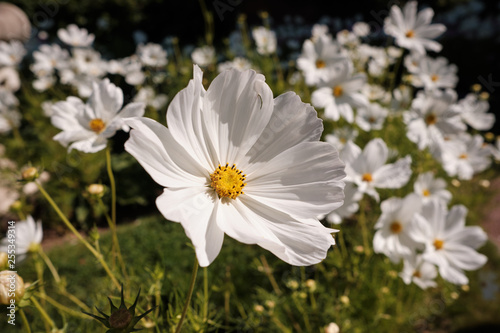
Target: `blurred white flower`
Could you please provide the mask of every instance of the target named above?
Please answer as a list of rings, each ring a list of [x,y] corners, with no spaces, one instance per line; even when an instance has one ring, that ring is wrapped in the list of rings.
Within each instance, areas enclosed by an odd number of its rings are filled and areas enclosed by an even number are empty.
[[[54,73],[55,70],[62,70],[68,68],[70,65],[70,56],[68,51],[55,44],[50,45],[44,44],[40,46],[39,50],[33,52],[34,63],[30,67],[31,70],[36,76],[43,77]]]
[[[341,69],[338,74],[325,82],[321,82],[318,89],[313,92],[311,98],[312,104],[316,107],[320,107],[325,109],[324,114],[326,118],[337,121],[341,116],[351,124],[354,120],[354,114],[353,107],[360,107],[368,105],[368,99],[360,92],[366,81],[366,77],[363,73],[353,74],[353,64],[349,61],[344,61]]]
[[[342,62],[346,60],[346,55],[342,50],[339,44],[333,40],[331,36],[324,34],[318,34],[314,40],[306,40],[303,45],[301,54],[297,60],[297,68],[301,70],[305,78],[306,85],[312,86],[328,80],[335,75],[339,70],[339,66],[342,66]]]
[[[407,137],[413,142],[417,144],[419,149],[422,150],[428,146],[432,149],[442,143],[444,135],[457,134],[467,129],[461,119],[459,113],[450,106],[455,103],[457,98],[456,93],[452,90],[442,91],[438,90],[430,92],[424,92],[420,91],[412,103],[411,110],[404,113],[404,119],[407,126]]]
[[[51,121],[54,126],[63,130],[53,138],[64,146],[69,146],[68,151],[75,149],[85,152],[90,153],[96,152],[105,148],[107,143],[107,139],[111,137],[120,129],[127,131],[129,128],[124,124],[123,119],[129,117],[143,116],[144,110],[144,103],[130,103],[122,109],[123,101],[123,93],[121,89],[110,83],[108,79],[104,79],[98,84],[94,82],[92,94],[85,105],[78,97],[68,97],[67,100],[55,103],[53,107],[53,113],[51,117]]]
[[[388,114],[388,110],[377,103],[369,103],[368,105],[361,107],[357,109],[356,119],[356,123],[361,129],[365,131],[378,130],[382,129],[386,118]]]
[[[434,281],[437,276],[437,270],[434,265],[423,260],[422,255],[418,254],[404,259],[404,264],[403,271],[399,275],[407,285],[413,282],[422,289],[426,289],[429,287],[436,287],[437,283]]]
[[[146,44],[139,44],[137,48],[136,53],[140,60],[142,64],[146,66],[157,67],[161,67],[165,66],[168,62],[167,56],[167,52],[163,49],[161,45],[153,43]]]
[[[417,13],[417,1],[409,1],[405,6],[403,10],[404,14],[398,6],[394,5],[391,7],[390,14],[384,21],[384,32],[388,35],[395,37],[397,45],[404,48],[415,51],[421,54],[425,54],[427,50],[438,52],[442,49],[442,45],[432,39],[436,38],[442,34],[447,28],[442,24],[431,24],[432,17],[434,16],[434,12],[431,8],[427,8]]]
[[[126,123],[132,127],[125,149],[136,158],[157,183],[164,187],[164,192],[156,201],[157,207],[167,220],[180,222],[194,245],[199,264],[205,268],[218,256],[225,234],[246,244],[258,244],[291,265],[310,265],[323,260],[334,241],[330,229],[324,227],[315,217],[329,212],[342,204],[344,183],[340,180],[344,177],[343,164],[332,146],[319,140],[322,130],[322,123],[314,109],[293,93],[286,93],[273,100],[272,91],[264,81],[264,76],[251,70],[246,71],[230,70],[218,75],[206,91],[202,84],[202,71],[195,65],[193,78],[185,89],[178,93],[170,104],[167,113],[168,128],[148,118],[129,119]]]
[[[166,105],[168,101],[167,95],[163,94],[157,94],[153,88],[149,86],[145,86],[140,89],[132,101],[136,102],[140,102],[152,107],[157,110],[163,109]]]
[[[453,106],[454,110],[458,111],[463,121],[468,125],[477,130],[484,131],[491,129],[493,127],[496,118],[494,113],[488,113],[490,106],[488,101],[479,99],[476,94],[470,93],[464,98],[458,102],[458,104]]]
[[[357,22],[353,25],[352,30],[353,32],[356,36],[361,37],[365,37],[369,35],[370,33],[370,25],[364,22]]]
[[[422,211],[416,215],[415,222],[411,237],[417,241],[425,244],[425,250],[423,254],[423,260],[437,265],[442,278],[454,284],[461,285],[468,284],[468,279],[464,273],[465,270],[476,270],[485,264],[487,260],[486,256],[475,251],[487,241],[487,234],[478,226],[465,227],[465,219],[467,212],[467,208],[461,205],[454,205],[449,212],[443,202],[438,200],[431,200],[422,207]]]
[[[15,240],[16,244],[16,260],[21,261],[25,259],[28,253],[34,252],[38,251],[38,247],[41,244],[43,236],[42,223],[39,221],[35,222],[33,218],[29,215],[25,220],[16,222],[15,227],[15,231],[16,236]],[[1,240],[0,245],[0,252],[7,252],[9,243],[10,245],[9,239],[6,237]]]
[[[369,195],[378,201],[379,196],[375,188],[400,188],[407,183],[412,173],[411,168],[411,157],[407,156],[398,160],[392,164],[385,164],[389,156],[389,151],[384,141],[378,137],[370,141],[363,150],[351,141],[348,142],[341,153],[341,158],[346,164],[346,181],[351,181],[355,183],[360,191]]]
[[[18,74],[17,70],[12,67],[0,67],[0,90],[6,90],[11,92],[15,92],[20,89],[21,85],[21,81]]]
[[[205,46],[197,48],[192,52],[191,56],[193,63],[198,65],[202,67],[205,67],[216,62],[216,56],[215,49],[211,46],[205,45]]]
[[[262,27],[257,27],[252,30],[252,35],[255,42],[257,46],[257,52],[262,55],[268,55],[276,52],[277,46],[277,41],[275,32],[270,30],[265,27],[261,26]]]
[[[0,41],[0,66],[7,66],[14,67],[18,65],[22,60],[26,53],[26,50],[24,46],[20,41],[13,40],[9,42]]]
[[[226,70],[232,69],[236,69],[242,71],[247,70],[252,68],[250,61],[244,58],[240,57],[236,57],[231,61],[227,61],[219,64],[218,67],[218,72],[220,73]]]
[[[69,24],[66,29],[59,29],[57,32],[59,39],[66,44],[75,47],[87,47],[91,46],[95,38],[94,34],[89,34],[86,28],[80,28],[74,24]]]
[[[444,179],[440,178],[434,178],[433,172],[427,172],[419,175],[414,184],[414,192],[421,197],[422,202],[426,203],[430,200],[436,199],[441,200],[445,203],[448,204],[452,197],[451,193],[446,189],[447,184]]]
[[[343,205],[338,208],[331,213],[327,214],[326,219],[329,223],[334,224],[340,224],[344,218],[350,217],[354,214],[359,210],[359,206],[358,202],[362,199],[363,193],[359,192],[357,188],[354,184],[350,182],[346,182],[345,186],[344,191],[345,196]]]
[[[381,215],[374,226],[376,230],[373,241],[374,253],[384,253],[392,262],[397,263],[400,259],[410,257],[418,246],[418,243],[411,238],[411,226],[415,214],[420,211],[422,203],[418,195],[412,193],[408,195],[403,199],[394,197],[386,200],[381,203]]]
[[[427,90],[433,90],[441,88],[455,88],[458,81],[458,78],[456,74],[458,67],[453,64],[448,64],[448,60],[442,56],[435,59],[425,56],[424,56],[415,68],[408,69],[414,76],[412,83],[415,87],[423,87]]]
[[[349,141],[354,141],[358,135],[358,131],[350,126],[345,126],[335,130],[332,134],[327,134],[325,137],[325,141],[333,145],[339,152],[342,151],[345,145]]]

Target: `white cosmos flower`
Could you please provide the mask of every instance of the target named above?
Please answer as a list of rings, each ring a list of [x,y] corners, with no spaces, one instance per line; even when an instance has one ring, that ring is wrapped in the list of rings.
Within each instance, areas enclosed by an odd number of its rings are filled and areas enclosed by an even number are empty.
[[[268,29],[265,27],[261,26],[253,29],[252,32],[252,36],[254,39],[257,46],[257,52],[262,55],[268,55],[276,52],[277,46],[277,41],[275,32]]]
[[[161,45],[153,43],[146,44],[139,44],[136,52],[140,60],[144,65],[154,67],[161,67],[165,66],[168,62],[167,56],[167,52],[163,49]]]
[[[331,77],[336,75],[342,62],[346,60],[346,54],[343,52],[341,47],[330,35],[318,33],[313,39],[306,40],[303,45],[301,54],[297,60],[297,68],[301,70],[305,78],[306,85],[312,86],[316,85],[323,81],[328,81]]]
[[[353,64],[349,61],[344,61],[341,70],[338,71],[336,75],[332,77],[327,81],[320,83],[320,87],[312,93],[311,100],[313,105],[325,109],[324,117],[337,121],[341,116],[351,123],[354,121],[354,114],[353,107],[360,107],[368,105],[368,99],[360,92],[366,81],[366,77],[363,73],[353,74]]]
[[[11,42],[0,41],[0,66],[11,66],[13,67],[18,65],[22,60],[27,51],[24,46],[22,42],[15,40],[9,41]]]
[[[415,51],[421,54],[425,54],[427,50],[438,52],[442,49],[442,45],[433,40],[444,32],[447,28],[442,24],[431,24],[432,17],[434,16],[434,12],[431,8],[427,8],[421,11],[417,14],[417,1],[410,1],[404,6],[403,13],[398,6],[394,5],[391,8],[390,15],[385,19],[384,26],[384,32],[388,35],[395,37],[397,45],[404,48]]]
[[[362,130],[366,131],[377,130],[381,130],[388,114],[388,110],[377,103],[371,103],[366,106],[358,108],[356,118],[356,123]]]
[[[475,135],[473,136],[467,133],[463,133],[460,135],[456,136],[451,139],[444,142],[440,147],[439,152],[435,153],[436,157],[440,160],[445,170],[449,176],[458,176],[459,179],[466,180],[470,180],[473,176],[475,174],[485,170],[491,165],[491,159],[492,151],[489,146],[485,145],[482,135]]]
[[[418,195],[412,193],[402,199],[393,197],[386,200],[381,203],[381,209],[382,213],[375,226],[376,230],[373,241],[374,253],[382,253],[389,257],[393,262],[397,262],[402,258],[410,257],[414,252],[419,244],[410,237],[411,227],[415,213],[419,212],[421,207],[421,201]]]
[[[194,245],[200,266],[207,266],[218,256],[225,234],[245,244],[258,244],[288,263],[295,265],[310,265],[321,261],[334,241],[330,229],[324,227],[315,217],[329,212],[343,204],[344,166],[333,147],[327,143],[318,142],[322,131],[322,123],[312,106],[301,102],[299,97],[293,93],[286,93],[274,99],[272,93],[263,76],[251,70],[246,71],[230,70],[218,75],[206,91],[202,84],[202,71],[195,65],[193,81],[175,96],[167,111],[167,128],[153,120],[146,118],[129,119],[125,122],[133,128],[124,148],[136,158],[157,183],[165,187],[163,194],[156,199],[157,208],[169,220],[181,223]]]
[[[496,118],[494,113],[488,113],[490,106],[487,100],[479,100],[476,94],[470,93],[466,97],[459,101],[457,105],[454,106],[454,110],[458,111],[463,121],[468,125],[477,130],[484,131],[488,130],[492,128],[495,122],[495,118]]]
[[[37,247],[42,243],[43,233],[41,221],[35,222],[32,216],[27,216],[27,220],[16,222],[15,226],[16,236],[15,242],[16,246],[16,259],[20,261],[24,260],[28,253],[37,251]],[[0,243],[0,252],[7,252],[9,243],[9,239],[7,237],[2,239]]]
[[[407,183],[412,173],[411,168],[411,157],[407,156],[398,160],[394,163],[390,164],[385,164],[389,156],[389,149],[383,140],[379,138],[375,138],[368,143],[363,150],[351,141],[347,142],[341,153],[341,158],[346,164],[346,181],[351,181],[355,183],[360,191],[374,197],[378,202],[379,198],[376,188],[400,188]]]
[[[458,112],[451,107],[456,102],[457,96],[453,90],[449,89],[445,91],[438,90],[430,92],[426,92],[420,91],[412,103],[411,110],[403,115],[407,128],[407,136],[411,141],[416,143],[421,150],[429,147],[434,148],[443,142],[443,135],[457,134],[466,130],[466,126],[462,121]]]
[[[335,130],[332,134],[325,135],[325,141],[333,145],[339,152],[342,151],[345,145],[349,141],[354,141],[358,135],[358,131],[349,126],[345,126]]]
[[[414,192],[421,197],[423,203],[427,203],[429,201],[435,199],[441,200],[447,204],[451,200],[452,196],[450,192],[446,188],[447,185],[443,178],[434,178],[433,172],[425,172],[427,173],[420,174],[414,184]]]
[[[135,117],[144,115],[144,103],[131,103],[122,109],[123,101],[123,93],[121,89],[110,83],[108,79],[104,79],[98,84],[94,82],[92,94],[85,105],[78,97],[68,97],[66,101],[57,102],[53,107],[53,113],[51,116],[51,121],[54,126],[62,130],[62,132],[54,136],[54,140],[58,141],[64,146],[69,146],[68,151],[75,149],[85,152],[90,153],[96,152],[105,148],[107,143],[107,139],[111,137],[120,129],[127,131],[129,128],[124,124],[123,119],[129,117]]]
[[[253,68],[251,62],[245,58],[239,57],[235,57],[233,60],[224,62],[219,64],[217,69],[219,73],[223,72],[224,70],[228,70],[234,68],[242,71]]]
[[[15,92],[20,89],[21,85],[21,81],[18,73],[17,70],[12,67],[0,67],[0,90],[5,90],[11,92]]]
[[[216,55],[215,50],[213,46],[205,45],[205,46],[197,48],[195,48],[191,55],[191,56],[193,63],[198,65],[202,67],[205,67],[216,62]]]
[[[418,62],[418,67],[409,69],[412,74],[414,74],[414,79],[412,82],[415,87],[423,87],[427,90],[433,90],[443,88],[455,88],[458,81],[456,73],[458,69],[456,65],[452,64],[448,64],[448,60],[442,56],[435,59],[425,56]]]
[[[57,32],[58,37],[66,44],[75,47],[89,47],[93,42],[95,38],[94,34],[89,34],[86,28],[80,28],[74,24],[69,24],[66,29],[59,29]]]
[[[422,255],[418,254],[419,255],[414,255],[404,259],[404,264],[403,271],[399,275],[407,285],[413,282],[422,289],[426,289],[429,287],[435,287],[438,285],[435,281],[437,274],[436,266],[423,260]]]
[[[414,226],[411,236],[417,241],[425,244],[425,250],[423,254],[423,259],[438,266],[441,277],[449,282],[460,285],[468,284],[468,280],[463,271],[466,270],[476,270],[485,264],[487,260],[486,256],[475,251],[487,241],[487,235],[479,226],[465,227],[465,219],[467,212],[467,208],[461,205],[454,205],[449,212],[443,202],[438,200],[431,200],[422,207],[422,212],[416,215]]]

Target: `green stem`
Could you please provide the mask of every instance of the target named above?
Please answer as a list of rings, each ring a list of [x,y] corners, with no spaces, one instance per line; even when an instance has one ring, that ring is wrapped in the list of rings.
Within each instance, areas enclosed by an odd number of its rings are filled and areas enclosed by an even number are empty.
[[[45,190],[41,184],[37,180],[35,183],[42,194],[56,212],[61,219],[64,223],[70,230],[89,250],[96,258],[102,266],[111,279],[114,285],[119,289],[121,288],[121,285],[116,278],[103,258],[102,254],[98,253],[93,246],[82,237],[82,236],[69,221],[51,197]]]
[[[190,303],[191,297],[193,292],[197,274],[199,265],[197,259],[195,259],[191,278],[190,285],[185,303],[181,316],[179,323],[178,323],[176,328],[175,333],[179,333],[180,332]]]
[[[22,308],[19,309],[19,310],[22,322],[23,322],[23,326],[25,329],[27,333],[31,333],[31,329],[28,321],[24,312]]]
[[[364,251],[367,257],[369,257],[371,253],[370,248],[369,236],[369,232],[367,226],[366,220],[364,200],[362,199],[359,203],[359,212],[358,221],[361,227],[363,242]]]
[[[54,306],[60,310],[65,312],[73,316],[81,318],[87,319],[88,317],[80,312],[71,309],[58,302],[49,296],[47,295],[43,295],[37,292],[36,296],[45,299],[46,301]],[[88,308],[88,307],[84,307],[87,309],[83,309],[88,312],[92,311]]]
[[[264,268],[264,271],[269,279],[274,291],[278,296],[282,294],[282,292],[279,287],[272,273],[272,271],[264,255],[261,255],[260,257],[262,264]]]
[[[48,256],[46,255],[41,246],[39,246],[38,249],[38,253],[45,263],[51,272],[57,284],[59,284],[61,281],[60,277],[56,269]]]
[[[43,321],[49,326],[53,329],[56,329],[56,326],[52,319],[51,319],[47,313],[34,297],[31,297],[30,299],[34,306],[35,306],[42,316]]]
[[[208,320],[208,297],[209,299],[208,292],[208,272],[207,267],[205,267],[203,268],[204,278],[204,295],[203,314],[203,323],[206,324]]]

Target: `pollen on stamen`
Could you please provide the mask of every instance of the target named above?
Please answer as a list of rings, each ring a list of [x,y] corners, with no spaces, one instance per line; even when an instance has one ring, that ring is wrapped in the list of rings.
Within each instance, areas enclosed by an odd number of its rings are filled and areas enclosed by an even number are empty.
[[[228,163],[224,166],[219,165],[216,169],[210,176],[211,182],[210,186],[214,189],[220,198],[227,197],[233,199],[244,193],[242,190],[245,185],[246,175],[242,174],[242,170],[237,169],[236,165],[234,163],[230,168]]]
[[[362,175],[362,181],[371,182],[373,179],[372,175],[370,173],[366,173]]]
[[[92,131],[98,134],[102,132],[105,128],[106,126],[102,119],[98,118],[94,118],[96,119],[92,119],[89,123],[89,126]]]

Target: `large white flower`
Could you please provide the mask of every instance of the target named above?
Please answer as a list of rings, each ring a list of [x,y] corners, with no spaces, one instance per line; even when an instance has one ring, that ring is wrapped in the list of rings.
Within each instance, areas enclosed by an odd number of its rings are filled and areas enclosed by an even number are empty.
[[[384,26],[384,32],[389,35],[395,37],[397,45],[404,48],[415,51],[421,54],[425,54],[425,49],[438,52],[442,49],[442,45],[432,39],[441,35],[447,28],[442,24],[430,24],[431,20],[434,15],[434,11],[430,8],[426,8],[417,14],[417,1],[410,1],[405,6],[402,13],[400,8],[395,5],[391,7],[390,15],[385,19]]]
[[[323,226],[315,216],[328,213],[342,204],[344,167],[336,151],[330,144],[318,141],[322,131],[322,123],[312,106],[301,102],[299,97],[293,93],[286,93],[274,99],[272,93],[263,76],[251,70],[244,71],[230,70],[219,74],[206,91],[202,84],[202,71],[195,65],[193,81],[175,96],[167,111],[167,128],[153,120],[146,118],[129,119],[125,122],[133,128],[124,148],[136,158],[156,182],[165,187],[163,194],[156,199],[157,207],[167,220],[181,223],[194,245],[200,266],[207,266],[216,258],[222,246],[224,234],[244,243],[260,245],[288,263],[295,265],[309,265],[321,261],[334,241],[330,229]]]
[[[487,260],[486,256],[475,251],[487,241],[487,235],[479,226],[465,227],[465,219],[467,212],[467,208],[461,205],[453,206],[449,212],[442,201],[432,200],[424,205],[421,213],[417,214],[411,236],[417,241],[425,244],[425,251],[423,255],[423,259],[438,266],[440,275],[446,280],[452,283],[461,285],[468,284],[468,280],[463,271],[466,270],[476,270],[485,264]]]
[[[456,65],[452,64],[448,64],[448,60],[442,56],[435,59],[425,56],[424,56],[415,68],[409,68],[409,71],[414,74],[414,78],[412,82],[415,87],[423,87],[427,90],[433,90],[441,88],[455,88],[458,81],[456,73],[458,69]]]
[[[121,89],[110,83],[108,79],[104,79],[99,84],[93,83],[93,92],[86,104],[77,97],[68,97],[66,101],[57,102],[53,107],[53,113],[51,117],[52,124],[63,131],[55,136],[54,140],[59,141],[63,146],[67,146],[71,143],[68,150],[76,149],[87,153],[96,152],[106,147],[107,139],[111,137],[120,129],[127,131],[129,128],[123,122],[123,118],[142,116],[144,113],[144,103],[131,103],[122,109],[123,101],[123,93]]]
[[[25,260],[24,259],[28,253],[37,251],[37,246],[42,243],[43,233],[41,221],[35,222],[32,216],[27,216],[26,220],[17,222],[15,225],[15,231],[16,259],[19,261]],[[2,239],[0,243],[0,252],[7,252],[10,243],[8,237]]]
[[[494,113],[488,113],[490,106],[488,101],[479,99],[476,94],[470,93],[464,98],[459,101],[458,103],[452,107],[459,112],[462,119],[466,124],[477,130],[484,131],[488,130],[492,128],[495,122],[495,118],[496,118]]]

